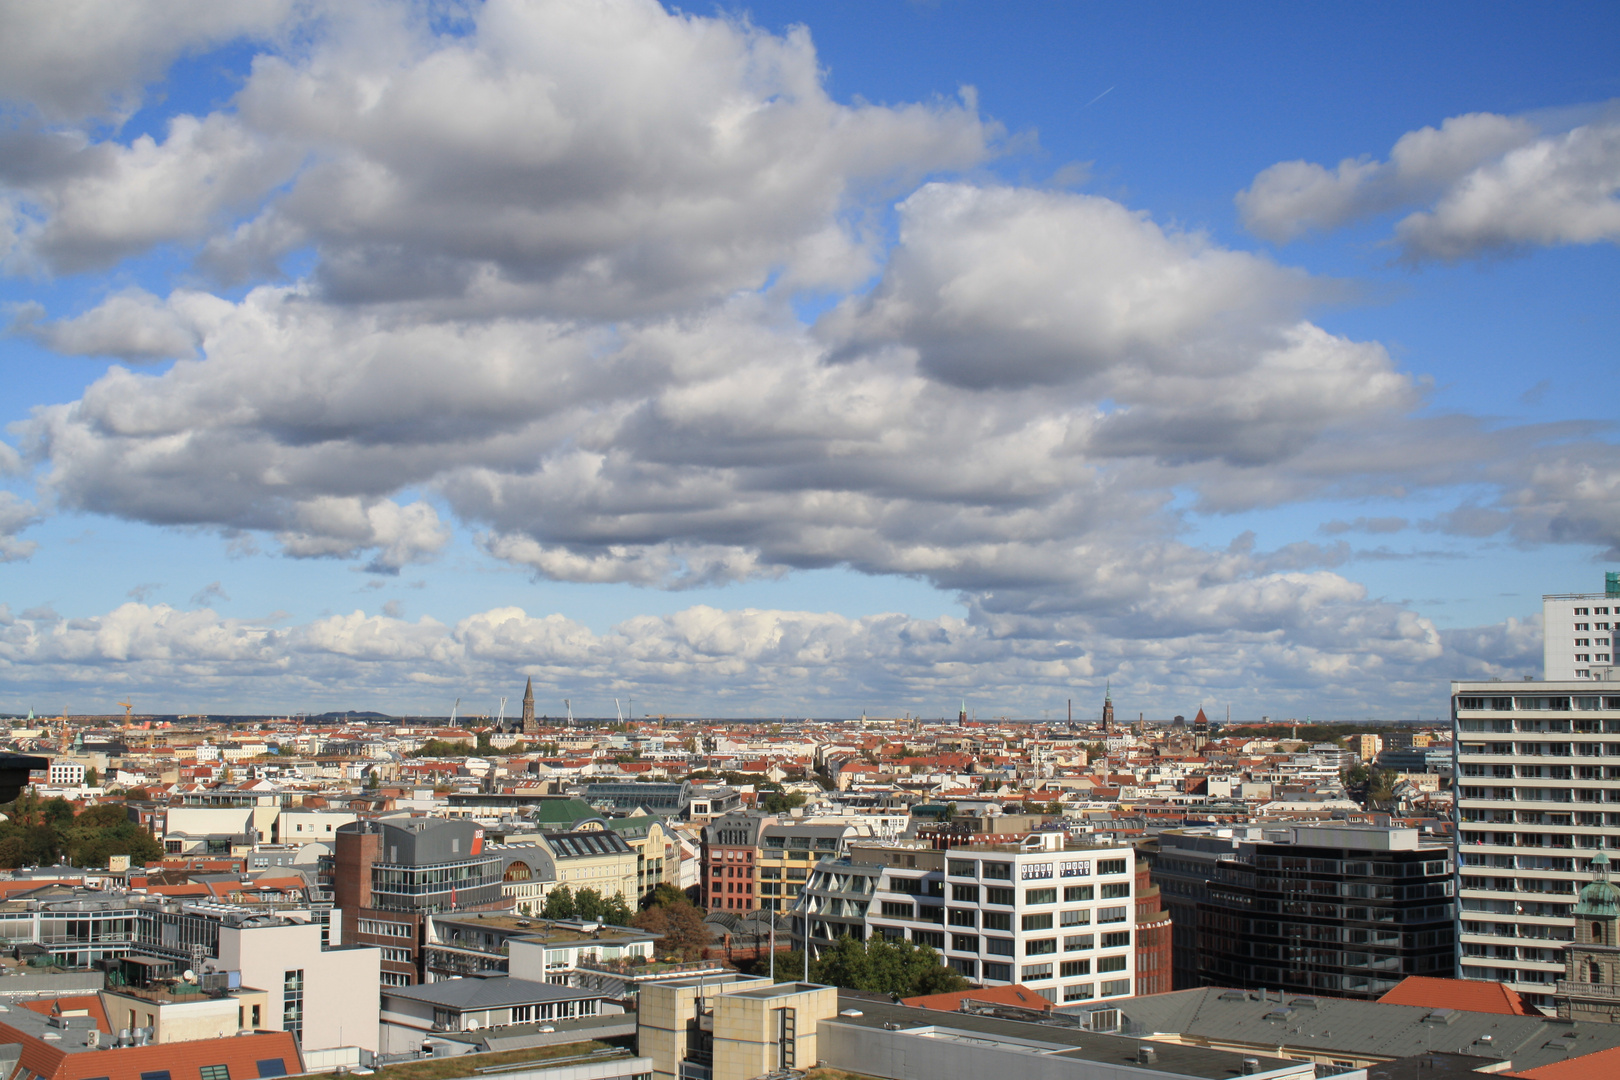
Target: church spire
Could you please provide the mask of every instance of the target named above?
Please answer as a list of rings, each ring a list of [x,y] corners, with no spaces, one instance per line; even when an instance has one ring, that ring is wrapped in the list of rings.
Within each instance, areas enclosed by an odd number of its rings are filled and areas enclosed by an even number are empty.
[[[525,693],[522,701],[521,730],[527,733],[534,731],[534,696],[532,686],[532,676],[527,680]]]

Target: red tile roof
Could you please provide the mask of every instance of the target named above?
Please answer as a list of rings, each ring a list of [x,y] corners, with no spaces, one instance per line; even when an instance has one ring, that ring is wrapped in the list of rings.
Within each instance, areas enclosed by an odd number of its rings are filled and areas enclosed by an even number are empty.
[[[99,995],[84,995],[42,1000],[17,1002],[20,1006],[45,1015],[51,1015],[59,1010],[61,1014],[71,1014],[85,1012],[95,1019],[98,1027],[103,1033],[110,1033],[111,1029]]]
[[[1498,982],[1417,976],[1409,976],[1377,1000],[1382,1003],[1503,1015],[1540,1016],[1542,1012],[1525,1002],[1517,992]]]
[[[1596,1078],[1620,1075],[1620,1046],[1520,1072],[1499,1074],[1504,1077],[1512,1077],[1521,1080],[1592,1080]]]
[[[303,1064],[293,1037],[287,1032],[267,1032],[222,1039],[217,1038],[146,1046],[70,1051],[0,1022],[0,1042],[20,1044],[20,1064],[44,1080],[90,1080],[95,1077],[110,1080],[140,1080],[141,1073],[167,1070],[172,1080],[200,1080],[200,1068],[209,1065],[226,1065],[233,1080],[257,1080],[260,1076],[258,1062],[280,1058],[288,1075],[303,1072]]]
[[[1050,1012],[1054,1006],[1052,1002],[1037,992],[1020,984],[1013,984],[1007,986],[991,987],[907,998],[902,1001],[907,1006],[954,1012],[960,1010],[960,1004],[964,999]]]

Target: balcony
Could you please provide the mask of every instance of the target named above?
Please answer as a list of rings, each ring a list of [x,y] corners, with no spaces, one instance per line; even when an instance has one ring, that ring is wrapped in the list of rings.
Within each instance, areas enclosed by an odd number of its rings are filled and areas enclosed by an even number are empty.
[[[1599,984],[1564,981],[1559,979],[1556,985],[1559,995],[1573,995],[1583,997],[1594,997],[1620,1001],[1620,986],[1608,984]]]

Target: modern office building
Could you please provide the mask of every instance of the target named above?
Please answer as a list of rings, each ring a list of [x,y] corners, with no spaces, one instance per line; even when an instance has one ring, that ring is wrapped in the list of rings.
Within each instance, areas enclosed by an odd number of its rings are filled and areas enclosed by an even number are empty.
[[[1421,836],[1416,829],[1335,825],[1287,827],[1240,826],[1166,831],[1161,836],[1152,874],[1173,920],[1173,968],[1175,989],[1214,986],[1242,989],[1281,988],[1289,991],[1375,1000],[1408,975],[1449,975],[1455,962],[1453,858],[1449,841]]]
[[[883,865],[866,911],[866,932],[934,947],[949,966],[981,985],[1026,984],[1054,1002],[1075,1002],[1132,995],[1135,975],[1134,924],[1135,853],[1130,846],[1081,844],[1067,841],[1063,833],[1036,833],[1019,843],[964,843],[941,850],[893,844],[851,844],[850,863]],[[802,933],[803,912],[795,920],[796,933]]]
[[[1620,623],[1620,572],[1605,572],[1605,592],[1580,594],[1549,594],[1543,596],[1544,678],[1550,681],[1609,678],[1604,671],[1614,667],[1617,648],[1613,643]]]
[[[1595,665],[1564,681],[1452,682],[1459,868],[1459,976],[1504,982],[1537,1006],[1552,1007],[1555,985],[1565,972],[1565,945],[1574,939],[1576,894],[1590,879],[1594,854],[1613,845],[1620,825],[1620,682],[1601,681]],[[1567,606],[1593,612],[1616,603],[1587,599]],[[1552,617],[1549,613],[1549,675],[1554,661]],[[1595,627],[1599,615],[1585,614],[1574,618]]]
[[[506,860],[493,845],[485,846],[483,829],[469,820],[411,818],[392,821],[358,821],[340,826],[336,832],[333,878],[334,904],[342,911],[343,941],[378,946],[382,949],[381,985],[410,985],[424,981],[422,958],[427,916],[442,912],[498,909],[505,906],[502,889]]]

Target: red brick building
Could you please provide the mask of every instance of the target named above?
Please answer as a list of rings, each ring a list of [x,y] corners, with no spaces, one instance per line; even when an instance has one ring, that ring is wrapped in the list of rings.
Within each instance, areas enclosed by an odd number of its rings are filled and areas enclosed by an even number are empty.
[[[1136,864],[1135,991],[1137,996],[1169,992],[1172,988],[1171,950],[1171,916],[1162,907],[1159,887],[1150,881],[1150,864],[1140,859]]]

